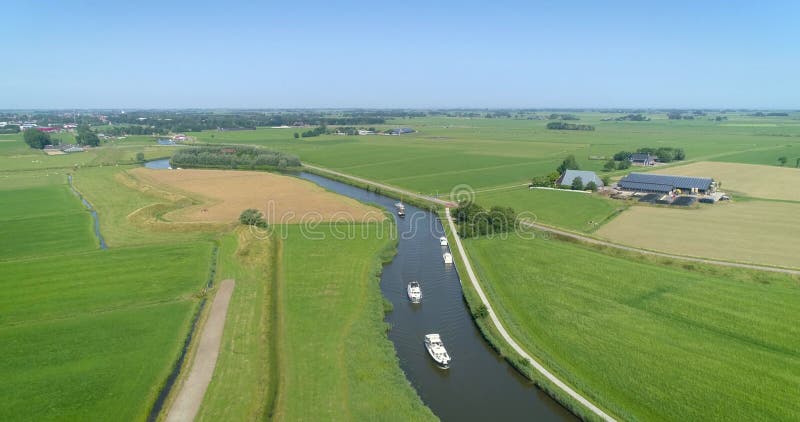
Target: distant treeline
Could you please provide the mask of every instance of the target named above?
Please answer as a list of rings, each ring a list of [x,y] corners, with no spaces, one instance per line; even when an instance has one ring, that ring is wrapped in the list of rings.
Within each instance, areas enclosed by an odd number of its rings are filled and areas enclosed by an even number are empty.
[[[595,127],[591,125],[583,124],[576,124],[561,122],[549,122],[546,127],[551,130],[569,130],[590,131],[594,131]]]
[[[760,112],[755,112],[757,113],[750,114],[750,116],[757,117],[780,117],[789,116],[789,114],[785,112],[766,112],[768,113]]]
[[[658,161],[664,163],[685,160],[686,156],[684,150],[681,148],[665,147],[654,148],[648,147],[636,149],[635,153],[648,154],[657,157]],[[626,151],[621,151],[614,154],[613,159],[616,161],[625,161],[630,159],[633,153]]]
[[[561,114],[553,113],[548,116],[549,121],[550,120],[581,120],[576,116],[572,114]]]
[[[172,157],[170,162],[173,167],[179,167],[241,169],[265,169],[299,167],[301,163],[298,157],[280,152],[255,147],[233,146],[208,146],[187,148],[178,150]]]

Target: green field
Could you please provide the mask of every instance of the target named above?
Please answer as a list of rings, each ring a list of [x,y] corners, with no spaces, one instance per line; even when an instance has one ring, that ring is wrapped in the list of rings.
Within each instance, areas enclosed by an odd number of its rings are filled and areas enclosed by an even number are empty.
[[[494,306],[509,332],[521,345],[593,400],[625,420],[789,420],[797,418],[796,390],[800,389],[800,327],[795,323],[800,307],[800,280],[794,277],[679,263],[663,265],[634,256],[608,255],[583,246],[551,240],[524,240],[513,236],[507,240],[495,239],[468,240],[466,244]]]
[[[476,193],[476,202],[487,207],[496,206],[513,207],[519,212],[524,212],[528,220],[578,231],[590,232],[626,208],[626,204],[622,202],[584,193],[558,191],[519,187],[508,189]]]
[[[0,352],[4,357],[0,364],[3,380],[0,384],[0,420],[122,419],[129,420],[144,418],[177,356],[198,301],[194,296],[203,286],[208,269],[210,245],[195,245],[108,250],[46,256],[0,263],[0,310]]]
[[[299,155],[301,160],[422,192],[446,194],[456,184],[468,184],[477,189],[525,182],[534,176],[547,174],[555,169],[566,154],[575,154],[583,169],[600,171],[604,160],[590,160],[589,156],[609,156],[618,151],[650,146],[670,146],[684,148],[689,160],[726,160],[730,155],[731,161],[776,164],[779,156],[786,154],[787,147],[800,150],[800,128],[796,114],[781,118],[758,118],[730,113],[726,122],[713,122],[704,117],[689,121],[670,121],[662,114],[651,114],[652,121],[640,122],[600,121],[605,117],[614,117],[618,114],[576,113],[583,123],[595,125],[597,129],[591,132],[546,130],[546,121],[539,120],[430,117],[392,120],[380,128],[410,126],[419,132],[401,136],[327,136],[293,139],[294,129],[260,129],[253,131],[192,133],[199,141],[261,145]]]

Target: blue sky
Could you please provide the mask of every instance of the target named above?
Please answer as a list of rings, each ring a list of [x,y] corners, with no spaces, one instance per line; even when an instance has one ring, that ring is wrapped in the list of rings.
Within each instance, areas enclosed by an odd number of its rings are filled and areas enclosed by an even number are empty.
[[[199,2],[18,1],[3,6],[0,34],[6,56],[0,65],[0,109],[8,108],[367,107],[697,107],[800,108],[800,2],[681,2],[579,2],[467,2],[311,2],[233,1]]]

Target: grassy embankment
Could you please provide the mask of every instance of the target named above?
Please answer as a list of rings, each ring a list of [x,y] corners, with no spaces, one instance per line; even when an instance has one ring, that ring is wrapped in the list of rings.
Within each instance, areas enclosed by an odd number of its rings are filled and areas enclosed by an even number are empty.
[[[793,394],[800,386],[800,333],[793,317],[800,309],[799,279],[793,277],[648,258],[614,251],[599,252],[595,249],[559,241],[510,239],[467,239],[466,245],[495,308],[507,329],[523,347],[597,404],[626,420],[659,420],[678,419],[699,420],[761,419],[784,420],[795,418],[797,409]]]

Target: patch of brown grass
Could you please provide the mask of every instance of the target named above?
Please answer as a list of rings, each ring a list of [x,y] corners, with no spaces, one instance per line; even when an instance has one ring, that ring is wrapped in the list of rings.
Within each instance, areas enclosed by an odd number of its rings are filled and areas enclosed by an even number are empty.
[[[253,208],[260,210],[271,224],[283,223],[288,224],[309,221],[351,221],[355,222],[382,221],[385,217],[380,210],[367,206],[349,198],[330,192],[310,182],[296,178],[267,172],[188,169],[180,170],[156,170],[137,168],[128,173],[140,181],[139,186],[148,186],[164,195],[164,191],[173,193],[172,200],[182,197],[190,198],[193,204],[161,215],[164,220],[172,221],[223,223],[235,222],[244,209]]]

